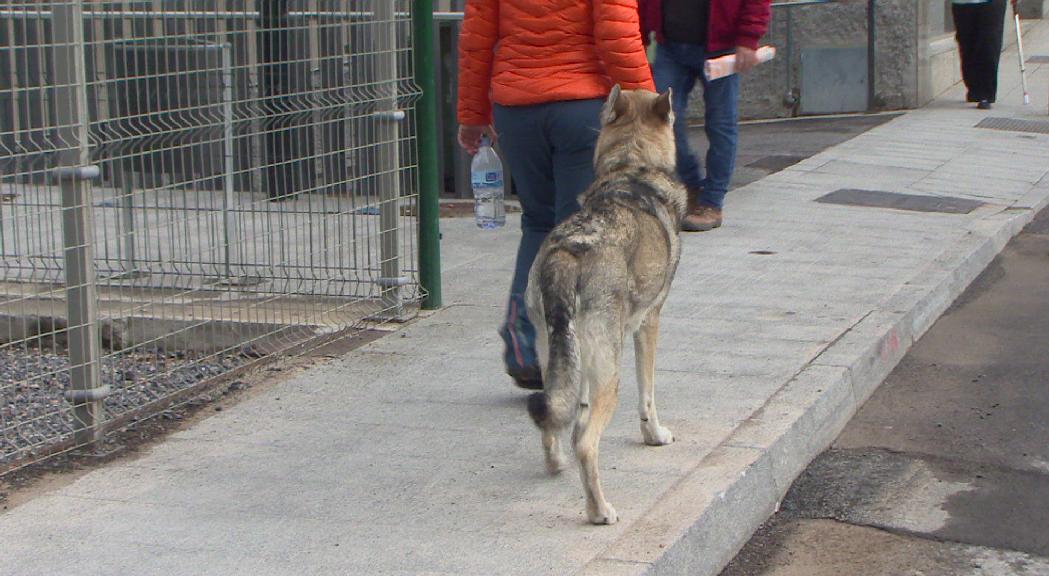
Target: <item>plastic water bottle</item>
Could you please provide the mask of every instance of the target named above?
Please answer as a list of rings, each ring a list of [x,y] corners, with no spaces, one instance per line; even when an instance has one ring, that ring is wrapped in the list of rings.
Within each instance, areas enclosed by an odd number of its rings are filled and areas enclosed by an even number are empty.
[[[475,215],[477,226],[483,229],[493,229],[505,225],[504,186],[502,162],[492,147],[487,135],[482,137],[481,145],[471,164],[471,181],[475,202]]]

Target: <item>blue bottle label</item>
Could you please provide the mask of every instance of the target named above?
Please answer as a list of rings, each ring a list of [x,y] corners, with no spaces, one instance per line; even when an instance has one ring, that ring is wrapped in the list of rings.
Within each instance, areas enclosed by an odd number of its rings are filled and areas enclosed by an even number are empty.
[[[485,172],[483,173],[475,173],[472,175],[471,182],[472,186],[476,188],[491,188],[501,186],[503,182],[501,175],[497,172]]]

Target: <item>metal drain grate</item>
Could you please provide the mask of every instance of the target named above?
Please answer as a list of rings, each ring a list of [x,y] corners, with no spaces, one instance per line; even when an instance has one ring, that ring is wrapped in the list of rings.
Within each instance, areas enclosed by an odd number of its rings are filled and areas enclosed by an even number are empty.
[[[980,128],[998,130],[1042,134],[1049,134],[1049,121],[1027,120],[998,117],[988,117],[980,121],[975,127]]]
[[[1027,59],[1025,63],[1049,63],[1049,55],[1033,55]]]
[[[766,156],[747,164],[748,167],[763,169],[768,171],[777,172],[795,164],[807,158],[807,156],[793,155],[772,155]]]
[[[960,214],[966,214],[983,205],[983,202],[967,199],[954,197],[914,195],[876,190],[868,190],[847,188],[834,191],[819,198],[815,201],[822,203],[867,207],[885,208],[909,211]]]

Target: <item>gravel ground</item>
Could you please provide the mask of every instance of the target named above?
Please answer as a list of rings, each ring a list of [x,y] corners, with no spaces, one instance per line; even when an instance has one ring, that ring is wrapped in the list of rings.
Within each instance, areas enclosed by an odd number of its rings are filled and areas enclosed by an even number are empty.
[[[0,349],[0,466],[31,457],[39,451],[68,437],[72,432],[72,406],[62,397],[69,384],[68,359],[62,351],[31,349]],[[227,372],[250,360],[240,355],[199,357],[178,353],[137,353],[131,354],[116,354],[104,358],[102,364],[102,382],[112,388],[112,393],[104,402],[107,417],[117,416],[160,398],[185,389],[198,382]]]

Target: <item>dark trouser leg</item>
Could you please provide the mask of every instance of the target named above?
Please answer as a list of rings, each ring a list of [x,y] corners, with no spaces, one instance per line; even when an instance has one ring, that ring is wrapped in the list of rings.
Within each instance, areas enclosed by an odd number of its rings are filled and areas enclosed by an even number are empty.
[[[523,297],[531,265],[543,240],[555,224],[556,208],[554,189],[551,147],[543,128],[547,111],[544,106],[528,106],[512,107],[494,106],[493,117],[504,161],[509,166],[522,209],[521,223],[522,235],[518,250],[507,310],[506,322],[499,331],[506,345],[504,359],[508,372],[517,377],[524,370],[536,369],[534,378],[538,379],[538,361],[534,347],[535,331],[526,314]]]
[[[993,103],[996,99],[998,74],[998,67],[1001,55],[1003,42],[1004,22],[1006,10],[1006,0],[994,0],[989,4],[981,5],[982,11],[981,33],[983,37],[979,43],[979,51],[978,58],[980,69],[980,76],[982,84],[981,91],[983,98]]]
[[[690,94],[694,87],[696,78],[695,68],[702,66],[702,48],[668,43],[657,46],[656,56],[651,68],[654,82],[660,92],[670,88],[672,92],[672,101],[675,117],[674,130],[676,145],[676,162],[678,175],[681,180],[690,190],[697,191],[702,188],[703,178],[702,167],[689,142],[687,111]],[[694,59],[699,62],[691,64],[680,60]]]
[[[500,332],[506,344],[505,363],[513,376],[522,369],[537,369],[538,361],[534,347],[535,329],[527,317],[523,298],[532,264],[545,237],[555,225],[579,209],[578,197],[593,181],[592,161],[599,127],[599,114],[603,100],[598,99],[554,103],[524,107],[495,107],[494,118],[502,149],[511,171],[522,207],[522,239],[519,246],[505,324]]]
[[[956,31],[956,40],[958,44],[963,81],[967,89],[967,101],[978,101],[976,89],[979,88],[974,51],[979,40],[979,24],[978,13],[974,5],[964,5],[952,4],[952,14]]]
[[[992,102],[996,101],[998,66],[1003,42],[1003,30],[1006,7],[1006,0],[994,0],[990,3],[970,5],[952,5],[952,12],[954,17],[962,65],[963,79],[968,90],[968,99],[973,101],[986,100]]]
[[[529,269],[542,241],[555,224],[556,206],[554,190],[552,148],[543,127],[547,113],[545,106],[494,106],[493,116],[501,150],[504,156],[503,161],[509,166],[522,210],[521,222],[522,232],[511,290],[511,294],[523,294],[526,286]]]
[[[600,112],[604,101],[600,99],[560,102],[551,106],[549,134],[550,140],[553,144],[553,172],[555,192],[555,204],[556,222],[559,223],[579,210],[579,197],[594,181],[593,164],[597,137],[600,130]]]
[[[738,112],[739,74],[732,75],[709,82],[704,79],[705,129],[709,143],[707,158],[707,176],[703,184],[704,191],[700,201],[705,204],[721,209],[730,184],[735,162],[738,142]]]

